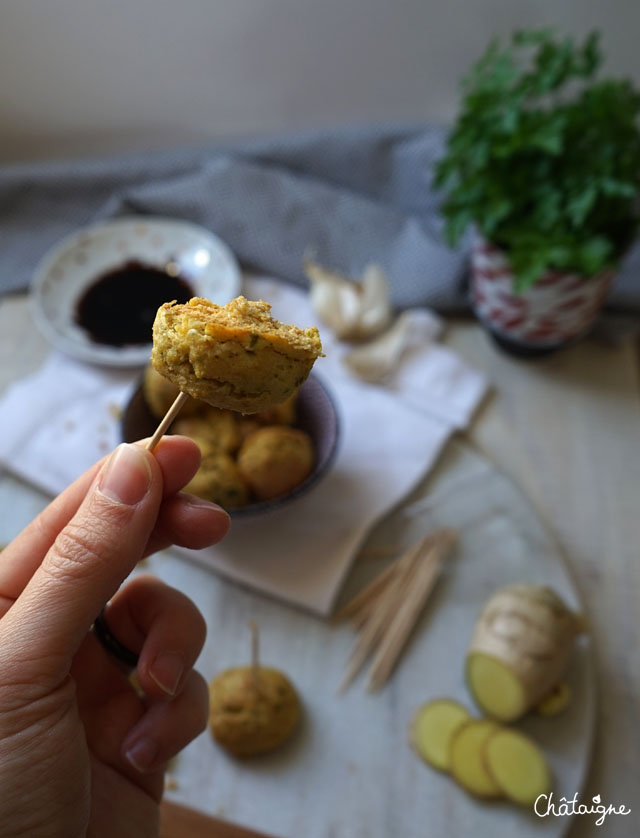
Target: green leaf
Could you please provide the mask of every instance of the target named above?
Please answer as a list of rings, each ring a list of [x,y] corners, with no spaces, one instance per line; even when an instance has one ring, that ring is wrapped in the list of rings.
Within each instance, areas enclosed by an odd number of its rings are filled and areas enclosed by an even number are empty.
[[[498,197],[487,205],[486,209],[483,216],[483,229],[486,235],[490,238],[499,227],[500,223],[508,216],[514,203],[506,197]]]
[[[634,198],[637,193],[637,188],[631,183],[625,182],[609,177],[605,177],[600,182],[600,186],[603,194],[609,197],[613,197]]]
[[[470,224],[472,224],[474,219],[470,213],[459,212],[452,216],[446,225],[445,232],[447,241],[453,246],[458,242]]]
[[[610,243],[603,237],[596,236],[592,239],[584,242],[579,250],[579,257],[583,272],[588,275],[593,275],[605,267],[607,263],[612,256]]]
[[[576,227],[580,227],[595,203],[597,196],[597,187],[592,183],[586,185],[582,190],[570,198],[566,206],[566,210],[572,223]]]
[[[559,155],[564,149],[564,143],[563,126],[560,121],[550,121],[548,120],[540,125],[539,129],[532,134],[529,139],[530,146],[553,155]]]
[[[600,33],[594,31],[588,36],[583,49],[584,75],[589,77],[599,68],[602,59],[600,49]]]
[[[553,37],[554,31],[551,27],[546,27],[534,30],[516,30],[512,37],[512,42],[514,46],[521,47],[532,46],[546,43]]]

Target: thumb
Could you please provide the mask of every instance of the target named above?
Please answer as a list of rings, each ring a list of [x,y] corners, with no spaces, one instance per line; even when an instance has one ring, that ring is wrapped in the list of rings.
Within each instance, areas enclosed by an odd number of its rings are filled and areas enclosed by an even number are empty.
[[[153,456],[139,446],[123,444],[115,450],[98,474],[77,512],[61,532],[26,586],[0,623],[0,666],[16,663],[21,679],[37,677],[39,683],[66,677],[73,657],[98,613],[140,559],[157,518],[162,496],[162,479],[160,469]]]

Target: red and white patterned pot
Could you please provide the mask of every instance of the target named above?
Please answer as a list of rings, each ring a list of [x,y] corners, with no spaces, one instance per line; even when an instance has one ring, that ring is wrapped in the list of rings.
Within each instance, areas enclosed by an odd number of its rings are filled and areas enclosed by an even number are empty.
[[[476,234],[472,245],[471,274],[471,303],[477,317],[498,339],[525,350],[540,350],[547,351],[561,347],[584,335],[592,325],[602,306],[613,277],[613,270],[609,269],[589,278],[574,274],[550,271],[541,276],[533,286],[523,293],[515,293],[512,270],[504,252]]]

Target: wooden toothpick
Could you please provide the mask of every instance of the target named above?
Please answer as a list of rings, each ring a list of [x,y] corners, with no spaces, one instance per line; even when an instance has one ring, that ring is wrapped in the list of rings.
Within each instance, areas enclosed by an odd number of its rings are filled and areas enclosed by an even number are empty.
[[[251,632],[251,659],[252,681],[254,689],[258,690],[259,686],[259,630],[255,621],[251,620],[249,624]]]
[[[376,692],[386,683],[397,663],[401,653],[436,582],[443,557],[455,542],[452,533],[443,531],[439,538],[423,553],[419,565],[414,571],[409,595],[402,607],[398,609],[377,650],[372,663],[368,687],[369,691]]]
[[[370,617],[371,612],[394,577],[404,572],[407,564],[411,563],[415,548],[415,544],[401,556],[395,560],[370,581],[371,582],[342,607],[332,618],[332,622],[339,622],[349,618],[357,628]],[[425,549],[434,538],[430,535],[421,540],[421,549]]]
[[[339,688],[339,692],[343,692],[359,672],[369,655],[374,655],[368,687],[373,692],[379,690],[387,681],[396,665],[403,649],[437,580],[442,560],[455,541],[454,532],[441,530],[423,538],[410,548],[371,582],[339,612],[338,619],[350,618],[359,635],[351,651],[346,674]]]
[[[153,451],[153,450],[176,417],[180,410],[189,398],[188,394],[184,392],[180,392],[158,426],[155,432],[149,441],[146,446],[146,450]]]
[[[408,571],[417,559],[423,546],[422,540],[418,545],[413,546],[403,556],[400,561],[403,567],[403,572],[390,575],[390,581],[376,603],[376,607],[363,626],[356,642],[352,648],[350,655],[346,674],[338,689],[339,693],[343,693],[356,676],[392,621],[399,606],[407,594],[411,581]]]
[[[340,610],[333,617],[333,622],[339,622],[348,618],[352,618],[356,615],[373,600],[377,599],[384,589],[391,578],[396,572],[396,568],[395,563],[390,565],[379,574],[361,591],[356,595]]]

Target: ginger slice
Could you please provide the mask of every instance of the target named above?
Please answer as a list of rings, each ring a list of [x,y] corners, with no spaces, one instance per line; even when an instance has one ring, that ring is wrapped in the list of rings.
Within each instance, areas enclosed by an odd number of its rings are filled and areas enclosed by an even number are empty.
[[[450,770],[451,762],[451,742],[454,735],[457,731],[470,717],[468,711],[459,703],[450,699],[435,699],[423,705],[416,711],[410,727],[409,739],[414,751],[424,760],[434,768],[446,772]]]
[[[484,749],[488,740],[500,727],[494,722],[487,719],[472,719],[463,723],[452,737],[450,751],[450,766],[451,774],[464,789],[478,797],[489,799],[502,797],[502,790],[488,770],[484,760]]]
[[[531,739],[520,732],[509,728],[500,727],[496,729],[484,742],[482,752],[483,761],[491,777],[505,796],[514,802],[527,807],[532,806],[540,795],[550,794],[552,785],[550,771],[546,760],[541,750]]]

